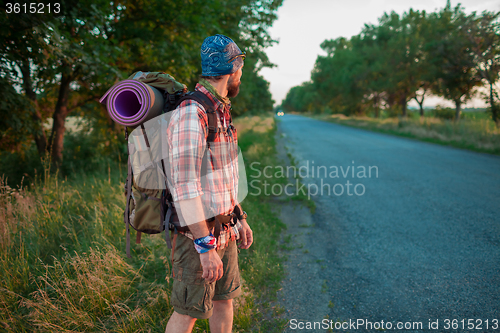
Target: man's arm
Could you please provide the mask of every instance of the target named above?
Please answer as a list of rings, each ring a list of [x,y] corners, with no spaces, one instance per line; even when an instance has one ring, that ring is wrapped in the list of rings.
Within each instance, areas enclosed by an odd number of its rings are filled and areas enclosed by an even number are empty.
[[[176,210],[180,211],[179,219],[189,227],[190,231],[193,235],[193,239],[204,237],[209,235],[209,231],[206,223],[205,218],[201,196],[190,199],[182,200],[174,203]]]
[[[239,231],[240,235],[239,247],[245,249],[247,249],[252,245],[253,241],[253,232],[248,224],[246,220],[246,218],[239,220],[242,227]],[[235,213],[237,214],[238,220],[244,213],[244,211],[240,203],[237,203],[235,207]]]
[[[203,153],[206,147],[206,138],[203,123],[206,123],[206,119],[200,119],[198,103],[191,103],[183,102],[172,116],[167,132],[169,149],[168,156],[170,168],[169,178],[173,185],[170,189],[176,209],[179,213],[179,217],[189,228],[195,239],[208,236],[209,232],[205,220],[203,205],[201,200],[202,190],[200,184],[200,175],[196,171],[201,169]],[[222,261],[214,249],[199,255],[203,271],[202,277],[211,283],[217,281],[223,274]]]
[[[209,235],[209,231],[206,223],[203,209],[203,205],[201,199],[201,195],[192,199],[188,199],[175,202],[176,208],[182,215],[178,217],[185,219],[187,221],[199,221],[199,222],[187,224],[194,239],[205,237]],[[202,277],[206,279],[209,283],[213,283],[222,277],[223,273],[223,265],[219,256],[215,250],[210,250],[200,255],[200,260],[203,270]]]
[[[240,221],[242,227],[239,232],[240,232],[240,242],[239,247],[245,249],[247,249],[252,245],[253,241],[253,232],[245,219],[241,220]]]

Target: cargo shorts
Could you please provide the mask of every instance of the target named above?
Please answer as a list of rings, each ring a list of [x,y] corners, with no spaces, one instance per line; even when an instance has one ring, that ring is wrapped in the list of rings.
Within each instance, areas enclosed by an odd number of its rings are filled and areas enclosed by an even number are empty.
[[[238,262],[238,249],[235,241],[230,241],[227,247],[217,251],[223,263],[223,277],[214,283],[208,283],[202,276],[203,271],[200,260],[200,256],[194,247],[193,240],[181,234],[176,234],[175,247],[173,254],[173,265],[172,269],[173,277],[173,284],[171,302],[174,309],[177,313],[200,319],[206,319],[212,317],[213,307],[213,301],[233,299],[241,294],[240,277]]]

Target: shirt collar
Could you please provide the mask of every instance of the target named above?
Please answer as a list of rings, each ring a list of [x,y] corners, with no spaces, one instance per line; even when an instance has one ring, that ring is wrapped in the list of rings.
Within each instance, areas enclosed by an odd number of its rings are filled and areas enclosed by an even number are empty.
[[[224,106],[224,104],[211,93],[203,86],[201,84],[197,83],[195,89],[197,91],[199,91],[207,95],[212,102],[215,110],[218,110],[223,113],[225,111]],[[230,105],[231,104],[227,105],[230,106]]]

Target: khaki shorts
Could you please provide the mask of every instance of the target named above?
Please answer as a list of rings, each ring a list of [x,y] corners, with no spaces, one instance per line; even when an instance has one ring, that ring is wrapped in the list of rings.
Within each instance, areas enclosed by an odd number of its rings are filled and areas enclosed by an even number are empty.
[[[231,241],[226,248],[217,251],[223,263],[223,277],[214,283],[207,283],[202,276],[203,272],[198,252],[194,248],[193,240],[181,234],[176,234],[175,247],[173,259],[173,284],[171,302],[174,309],[177,313],[190,316],[194,318],[205,319],[211,317],[213,309],[213,301],[233,299],[241,294],[239,267],[238,266],[238,249],[235,241]]]

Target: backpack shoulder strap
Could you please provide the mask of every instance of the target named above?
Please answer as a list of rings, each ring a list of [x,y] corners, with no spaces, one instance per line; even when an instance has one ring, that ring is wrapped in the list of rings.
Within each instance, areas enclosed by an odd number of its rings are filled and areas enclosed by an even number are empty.
[[[214,142],[217,131],[217,123],[216,112],[213,106],[213,104],[209,97],[203,93],[198,91],[194,91],[192,92],[188,92],[181,97],[177,102],[176,108],[185,100],[194,100],[200,104],[201,104],[207,115],[208,121],[208,125],[207,146],[210,146],[210,142]],[[204,157],[202,163],[201,170],[206,170],[207,159]],[[181,229],[174,223],[173,223],[175,232]],[[207,152],[205,149],[204,156],[206,156]],[[174,206],[170,203],[170,209]],[[175,243],[175,237],[174,239],[174,245]],[[206,182],[206,177],[204,177],[205,180]],[[169,220],[170,222],[170,215]],[[204,187],[204,185],[201,186]]]
[[[126,254],[128,258],[131,258],[130,249],[130,219],[129,215],[130,211],[130,203],[132,192],[132,179],[133,175],[132,170],[132,166],[130,160],[130,146],[128,143],[128,129],[129,128],[125,127],[125,136],[127,143],[127,154],[128,152],[127,161],[127,169],[126,192],[126,206],[124,214],[124,220],[126,227]]]
[[[215,109],[213,108],[213,104],[209,97],[203,93],[199,91],[192,91],[194,92],[189,92],[185,94],[182,98],[180,98],[177,105],[186,100],[194,100],[202,105],[207,115],[208,121],[208,126],[209,132],[207,138],[207,142],[213,142],[215,139],[215,135],[217,132],[216,126],[217,122]]]

